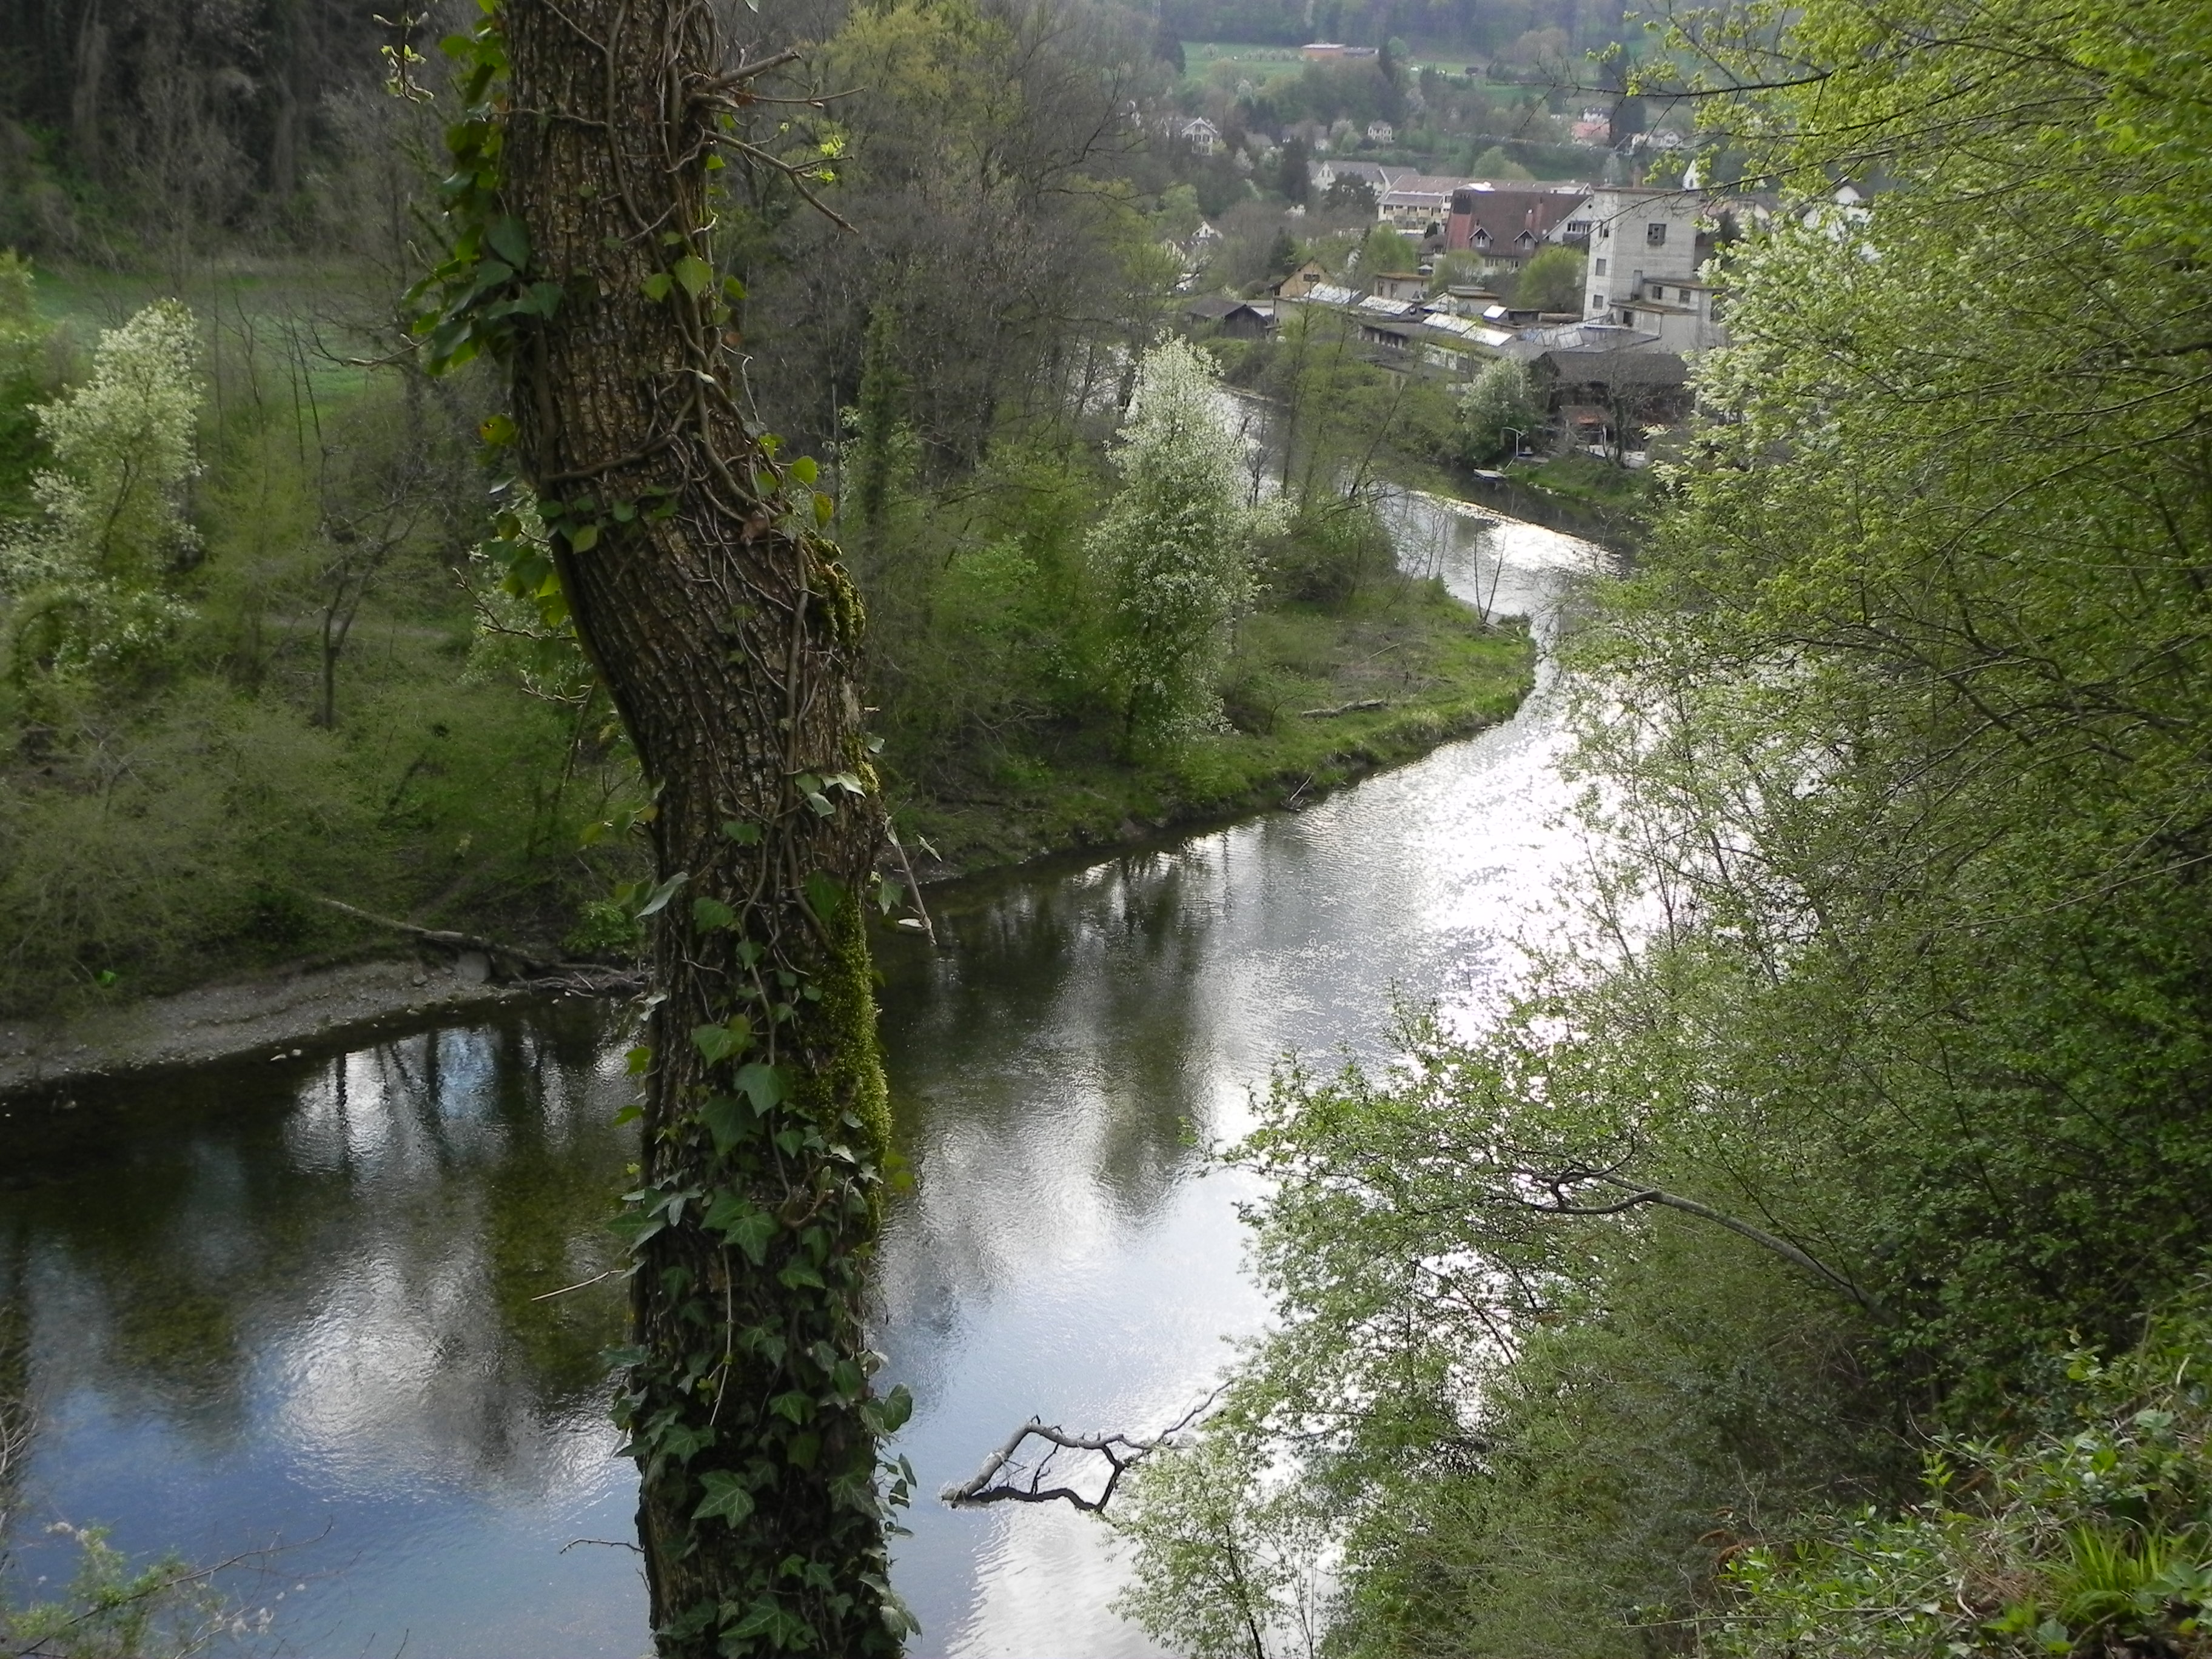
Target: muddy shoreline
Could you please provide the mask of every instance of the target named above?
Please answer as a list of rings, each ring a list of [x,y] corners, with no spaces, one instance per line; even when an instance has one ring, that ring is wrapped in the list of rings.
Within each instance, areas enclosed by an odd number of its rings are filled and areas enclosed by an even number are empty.
[[[584,988],[533,981],[500,982],[490,979],[480,957],[434,962],[410,953],[407,957],[248,977],[58,1018],[0,1021],[0,1101],[69,1104],[74,1089],[112,1079],[143,1078],[226,1060],[284,1058],[302,1046],[370,1039],[388,1030],[416,1027],[427,1018],[480,1010]]]

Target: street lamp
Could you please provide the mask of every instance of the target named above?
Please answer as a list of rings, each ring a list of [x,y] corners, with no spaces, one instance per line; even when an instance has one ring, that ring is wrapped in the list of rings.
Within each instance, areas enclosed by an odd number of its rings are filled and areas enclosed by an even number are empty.
[[[1502,431],[1511,433],[1516,440],[1512,459],[1522,459],[1525,442],[1526,433],[1522,429],[1508,426],[1501,428]]]

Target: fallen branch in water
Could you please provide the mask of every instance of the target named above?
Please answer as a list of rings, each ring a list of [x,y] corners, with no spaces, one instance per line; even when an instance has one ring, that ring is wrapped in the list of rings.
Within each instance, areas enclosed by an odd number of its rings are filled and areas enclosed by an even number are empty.
[[[991,1454],[969,1481],[942,1488],[939,1499],[951,1507],[976,1507],[1000,1502],[1041,1503],[1065,1500],[1079,1510],[1095,1513],[1104,1510],[1123,1473],[1154,1451],[1175,1445],[1174,1437],[1188,1428],[1219,1397],[1218,1389],[1169,1429],[1150,1438],[1139,1439],[1119,1432],[1098,1436],[1076,1436],[1033,1417]],[[1095,1500],[1065,1483],[1048,1487],[1043,1484],[1055,1456],[1062,1449],[1095,1453],[1103,1457],[1110,1471]],[[1033,1467],[1017,1463],[1014,1454],[1032,1437],[1045,1443],[1048,1449]],[[1024,1473],[1028,1477],[1025,1484],[1015,1484]]]

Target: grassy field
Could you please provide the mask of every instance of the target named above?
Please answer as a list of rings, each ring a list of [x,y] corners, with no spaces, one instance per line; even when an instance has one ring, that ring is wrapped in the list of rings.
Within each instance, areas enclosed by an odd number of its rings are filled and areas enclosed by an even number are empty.
[[[1245,620],[1226,681],[1224,729],[1199,737],[1173,758],[1132,768],[1115,758],[1099,732],[1036,732],[1021,748],[1010,747],[991,775],[959,791],[908,799],[896,814],[904,837],[927,839],[945,873],[973,872],[1065,848],[1139,840],[1169,828],[1311,800],[1337,786],[1510,717],[1533,684],[1534,647],[1517,621],[1491,628],[1435,582],[1402,581],[1365,597],[1340,615],[1301,605],[1259,613]]]

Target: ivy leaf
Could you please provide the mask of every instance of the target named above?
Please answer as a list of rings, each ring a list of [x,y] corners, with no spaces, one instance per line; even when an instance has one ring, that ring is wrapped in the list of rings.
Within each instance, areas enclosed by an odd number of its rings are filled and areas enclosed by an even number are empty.
[[[771,1413],[785,1418],[795,1425],[801,1425],[810,1420],[814,1413],[814,1402],[810,1395],[802,1391],[793,1390],[779,1395],[769,1401]]]
[[[726,821],[722,825],[722,832],[735,843],[743,846],[757,846],[762,839],[762,831],[757,824],[734,819]]]
[[[825,925],[836,921],[849,896],[845,885],[825,872],[815,872],[806,877],[804,884],[805,897],[809,907]],[[810,799],[823,799],[817,796],[810,796]]]
[[[752,1040],[750,1019],[743,1015],[736,1015],[726,1024],[702,1024],[694,1029],[690,1035],[695,1045],[710,1064],[717,1064],[750,1046]]]
[[[667,272],[655,272],[644,278],[641,285],[642,292],[648,300],[656,302],[665,300],[672,287],[672,279]]]
[[[789,1263],[778,1273],[777,1279],[787,1288],[796,1289],[803,1285],[817,1289],[827,1289],[826,1284],[817,1268],[804,1261],[795,1261]]]
[[[736,917],[735,910],[726,902],[709,897],[702,897],[693,900],[692,915],[695,926],[702,932],[727,928],[734,923]]]
[[[700,1477],[707,1495],[694,1511],[694,1520],[720,1518],[735,1528],[752,1515],[756,1506],[753,1496],[744,1486],[739,1476],[725,1471],[708,1471]]]
[[[598,525],[587,523],[569,527],[566,538],[573,552],[580,553],[587,552],[596,544],[599,532]]]
[[[812,485],[818,475],[818,465],[813,458],[803,456],[794,460],[789,469],[792,477],[803,484]]]
[[[517,270],[526,269],[530,262],[532,251],[526,228],[518,217],[508,214],[495,220],[487,231],[485,239],[497,253]]]
[[[875,1407],[880,1433],[895,1433],[911,1418],[914,1408],[913,1397],[908,1387],[902,1383],[894,1386]]]
[[[764,1115],[789,1097],[785,1077],[781,1068],[755,1061],[740,1068],[735,1079],[737,1087],[749,1097],[756,1113]]]
[[[703,293],[712,282],[712,270],[706,261],[695,255],[686,255],[676,261],[672,268],[672,276],[690,296],[695,298]]]
[[[744,1103],[732,1095],[716,1094],[709,1097],[700,1109],[700,1115],[708,1130],[718,1155],[725,1154],[743,1138],[746,1124],[740,1115]],[[714,1224],[710,1212],[709,1224]]]
[[[716,1437],[715,1429],[708,1425],[690,1426],[672,1422],[665,1425],[656,1437],[659,1449],[685,1462],[697,1452],[714,1443]]]
[[[655,887],[643,906],[637,913],[637,919],[641,921],[654,915],[664,908],[679,888],[689,880],[688,872],[678,872]]]
[[[780,1229],[773,1212],[752,1205],[736,1194],[726,1194],[718,1198],[704,1218],[705,1226],[721,1232],[729,1243],[738,1247],[756,1267],[763,1264],[768,1244]]]

